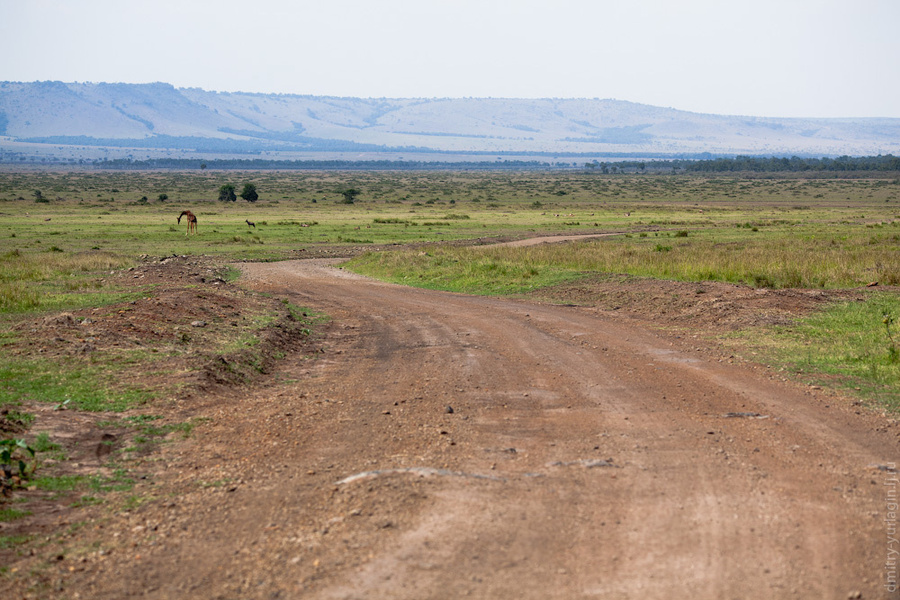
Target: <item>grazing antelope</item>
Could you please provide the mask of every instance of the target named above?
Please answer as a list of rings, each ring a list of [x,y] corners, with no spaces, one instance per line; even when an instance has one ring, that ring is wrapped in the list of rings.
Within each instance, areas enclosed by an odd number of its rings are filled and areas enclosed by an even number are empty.
[[[245,220],[249,227],[251,227],[255,228],[255,223],[248,220]]]
[[[181,213],[178,218],[179,225],[182,217],[187,217],[187,230],[186,235],[192,232],[197,234],[197,218],[191,211],[187,210]]]

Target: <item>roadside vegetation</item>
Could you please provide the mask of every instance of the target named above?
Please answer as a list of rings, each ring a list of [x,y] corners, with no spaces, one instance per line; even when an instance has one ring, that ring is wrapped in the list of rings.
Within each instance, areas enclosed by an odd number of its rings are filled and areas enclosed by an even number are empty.
[[[798,319],[795,323],[758,330],[742,331],[725,342],[745,352],[756,352],[777,369],[811,385],[839,389],[874,406],[879,406],[895,414],[900,414],[900,328],[897,321],[900,316],[900,295],[893,293],[876,293],[864,298],[833,303],[823,311]]]
[[[98,411],[131,433],[134,448],[145,448],[146,441],[176,431],[182,424],[129,421],[138,409],[152,415],[153,403],[178,393],[178,386],[154,385],[122,373],[144,373],[157,382],[168,381],[171,362],[200,347],[213,353],[245,356],[231,375],[267,368],[254,352],[260,331],[288,312],[300,324],[303,309],[256,304],[248,320],[214,330],[184,323],[152,324],[163,341],[142,346],[110,345],[83,353],[39,353],[28,349],[30,327],[59,313],[97,310],[113,319],[127,320],[133,307],[158,303],[151,265],[175,257],[201,257],[221,267],[230,261],[279,260],[309,256],[355,257],[344,268],[403,284],[478,294],[524,294],[540,290],[550,299],[557,285],[602,273],[691,282],[716,281],[766,289],[802,288],[832,290],[860,289],[859,297],[785,326],[753,328],[730,340],[789,373],[840,388],[894,410],[900,410],[900,302],[896,288],[900,283],[900,178],[880,172],[866,179],[804,178],[804,174],[762,175],[614,174],[595,164],[585,170],[466,172],[437,171],[325,172],[301,171],[0,171],[0,348],[0,406],[10,427],[0,433],[28,470],[34,445],[28,403],[36,401],[67,410]],[[495,242],[541,236],[604,234],[590,241],[525,247],[488,246]],[[208,293],[187,266],[182,293],[190,304],[233,302]],[[197,235],[175,220],[184,209],[197,215]],[[97,496],[85,479],[74,485],[91,503]],[[87,316],[75,314],[72,329],[85,328]],[[220,268],[212,277],[228,281],[235,275]]]
[[[892,225],[892,235],[874,235],[864,227],[845,227],[841,233],[831,233],[822,225],[792,227],[774,226],[761,233],[744,230],[657,231],[638,234],[628,234],[563,245],[543,245],[524,247],[455,248],[443,247],[427,251],[409,250],[387,253],[369,253],[350,262],[349,267],[364,273],[397,282],[471,293],[521,292],[594,273],[621,273],[635,276],[696,282],[716,281],[768,288],[842,288],[863,286],[872,282],[888,285],[900,285],[900,263],[897,259],[900,228]]]

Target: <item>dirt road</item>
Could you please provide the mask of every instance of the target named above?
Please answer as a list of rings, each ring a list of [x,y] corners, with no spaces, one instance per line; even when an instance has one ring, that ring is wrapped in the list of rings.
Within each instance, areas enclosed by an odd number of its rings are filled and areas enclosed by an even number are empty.
[[[887,497],[897,476],[888,468],[898,460],[898,428],[885,418],[856,409],[843,399],[782,381],[765,369],[725,362],[716,353],[698,352],[689,338],[648,331],[608,312],[410,289],[363,279],[314,260],[242,265],[242,283],[333,317],[320,359],[288,361],[269,386],[202,400],[195,410],[211,420],[188,440],[163,451],[156,483],[171,498],[133,511],[120,529],[123,549],[97,560],[67,584],[83,598],[458,598],[695,598],[895,598],[885,586],[890,549]]]

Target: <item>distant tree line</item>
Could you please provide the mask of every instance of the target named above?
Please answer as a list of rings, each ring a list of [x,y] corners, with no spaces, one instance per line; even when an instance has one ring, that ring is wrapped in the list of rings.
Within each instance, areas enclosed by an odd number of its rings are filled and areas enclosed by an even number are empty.
[[[891,171],[900,171],[900,158],[889,154],[884,155],[861,157],[842,156],[837,158],[761,157],[739,156],[732,158],[719,158],[711,160],[693,161],[685,161],[681,168],[689,172],[703,172],[710,173],[733,172],[812,172]]]
[[[900,158],[889,154],[876,156],[860,157],[842,156],[837,158],[787,157],[766,157],[746,156],[724,157],[701,160],[660,160],[605,162],[590,162],[585,164],[585,168],[607,173],[681,172],[688,173],[802,173],[900,172]]]

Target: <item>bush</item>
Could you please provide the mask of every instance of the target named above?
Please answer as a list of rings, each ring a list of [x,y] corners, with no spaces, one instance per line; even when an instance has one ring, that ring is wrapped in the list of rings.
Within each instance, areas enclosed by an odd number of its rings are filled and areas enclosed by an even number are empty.
[[[29,466],[26,462],[27,454],[34,458],[36,451],[23,440],[19,439],[1,439],[0,444],[0,491],[5,493],[15,487],[20,486],[29,479],[35,468],[34,462]]]
[[[235,202],[237,198],[235,191],[235,186],[232,184],[223,184],[219,189],[219,193],[218,200],[225,202]]]
[[[341,203],[346,204],[353,204],[356,198],[361,194],[360,190],[353,188],[349,188],[340,192],[343,197]]]
[[[249,202],[256,202],[258,199],[258,194],[255,185],[251,183],[245,183],[241,192],[240,197]]]

